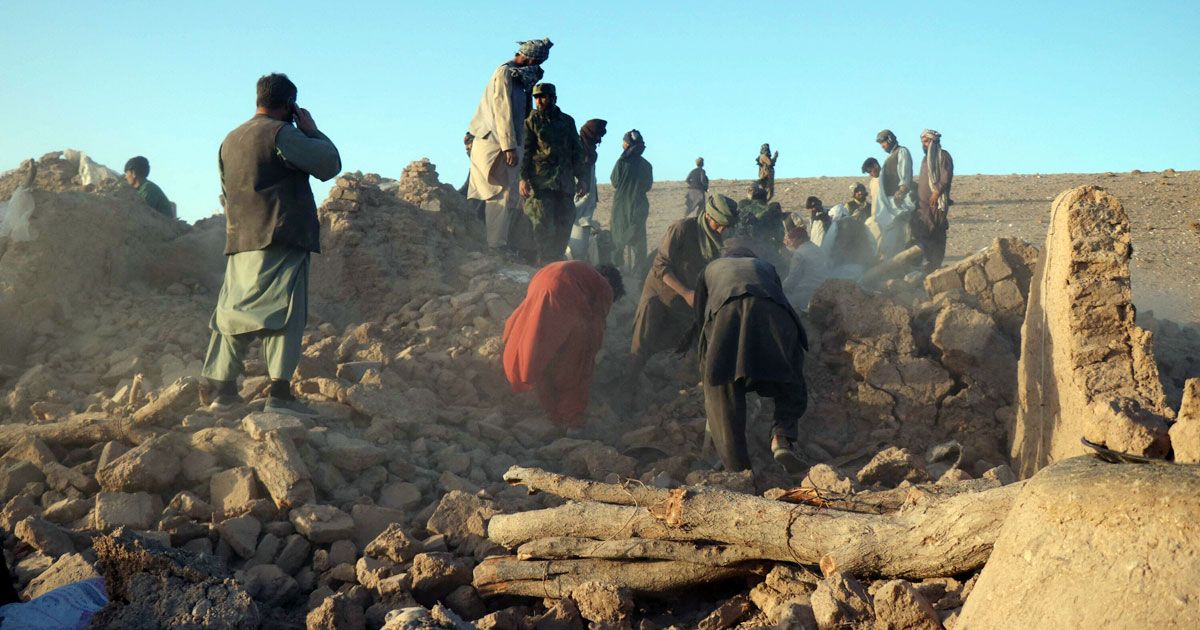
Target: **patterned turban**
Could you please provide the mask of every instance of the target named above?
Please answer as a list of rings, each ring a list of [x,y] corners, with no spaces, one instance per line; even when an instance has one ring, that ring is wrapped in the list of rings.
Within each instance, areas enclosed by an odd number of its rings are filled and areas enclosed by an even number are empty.
[[[519,46],[517,53],[522,55],[534,61],[535,64],[540,64],[546,61],[549,56],[550,49],[553,45],[549,38],[537,40],[530,40],[518,42]]]
[[[928,138],[934,140],[939,140],[941,136],[939,132],[927,128],[922,131],[920,136],[922,140]]]

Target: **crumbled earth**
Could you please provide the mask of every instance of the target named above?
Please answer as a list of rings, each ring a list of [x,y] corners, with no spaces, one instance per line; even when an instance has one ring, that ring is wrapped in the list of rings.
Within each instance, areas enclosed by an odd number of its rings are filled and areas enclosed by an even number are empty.
[[[483,252],[481,229],[465,202],[425,160],[412,163],[396,181],[373,174],[344,173],[320,209],[323,252],[313,260],[310,318],[294,388],[323,415],[306,421],[262,412],[266,370],[253,349],[240,389],[247,403],[217,415],[200,406],[198,376],[210,332],[207,326],[221,278],[224,222],[218,217],[190,225],[160,217],[77,151],[43,156],[34,192],[37,240],[0,247],[0,504],[8,562],[26,598],[99,572],[108,581],[113,601],[97,620],[99,627],[284,627],[339,628],[828,627],[832,624],[936,627],[953,620],[974,584],[974,576],[866,583],[844,574],[821,577],[782,563],[759,581],[685,594],[671,601],[636,601],[620,588],[600,583],[556,601],[484,600],[470,583],[473,566],[485,557],[510,553],[485,536],[492,515],[555,505],[561,500],[508,486],[500,476],[516,463],[594,480],[635,479],[661,488],[700,483],[753,492],[747,476],[713,472],[716,456],[703,450],[704,412],[693,360],[661,355],[650,362],[634,397],[620,388],[634,305],[630,296],[613,307],[585,428],[568,432],[547,422],[533,396],[512,394],[499,366],[503,322],[520,301],[533,270]],[[1011,483],[1005,432],[1013,420],[1020,328],[1038,246],[992,233],[987,246],[920,283],[894,279],[872,288],[834,281],[820,288],[803,319],[811,344],[805,367],[811,397],[801,430],[804,455],[818,465],[806,476],[789,476],[771,462],[768,440],[772,404],[752,397],[748,434],[759,489],[809,486],[844,493],[986,476]],[[1198,355],[1182,349],[1157,355],[1167,395],[1181,397]],[[1200,348],[1196,329],[1147,316],[1143,325],[1178,348]],[[0,199],[12,193],[20,173],[0,177]]]

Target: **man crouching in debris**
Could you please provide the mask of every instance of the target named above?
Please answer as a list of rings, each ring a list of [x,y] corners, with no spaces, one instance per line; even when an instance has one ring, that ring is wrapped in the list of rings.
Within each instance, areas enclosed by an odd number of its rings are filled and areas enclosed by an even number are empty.
[[[271,382],[265,409],[271,411],[302,416],[317,416],[316,412],[294,398],[289,383],[298,363],[307,315],[310,254],[320,252],[319,229],[315,200],[307,178],[312,175],[326,182],[341,170],[340,154],[332,142],[319,130],[308,111],[296,105],[297,87],[283,74],[269,74],[258,79],[256,115],[229,133],[219,149],[219,166],[225,199],[227,268],[210,325],[212,333],[202,373],[209,385],[210,408],[218,412],[241,402],[235,386],[251,341],[257,337],[263,341],[263,355]]]
[[[737,248],[708,264],[700,278],[695,291],[694,309],[699,337],[699,357],[708,427],[718,453],[727,471],[740,471],[752,468],[745,433],[747,391],[774,399],[774,423],[771,443],[772,457],[790,473],[801,473],[808,465],[797,453],[798,422],[807,407],[807,395],[803,372],[803,361],[807,340],[799,319],[783,293],[781,282],[775,269],[746,248]]]
[[[581,261],[559,261],[545,266],[533,276],[524,299],[506,322],[503,336],[504,348],[503,362],[506,376],[514,391],[536,390],[540,403],[553,422],[566,427],[582,427],[582,416],[588,403],[595,360],[603,342],[607,316],[614,301],[625,293],[620,271],[610,265],[595,267]]]

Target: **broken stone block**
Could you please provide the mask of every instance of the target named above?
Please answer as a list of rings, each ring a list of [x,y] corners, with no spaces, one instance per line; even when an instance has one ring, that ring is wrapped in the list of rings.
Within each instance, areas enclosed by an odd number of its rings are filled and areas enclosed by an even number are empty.
[[[1016,382],[1016,373],[1013,368],[1017,361],[1016,353],[991,316],[961,304],[951,303],[938,312],[930,342],[942,352],[941,362],[953,375],[969,377],[978,383],[994,398],[1007,402],[1015,400]]]
[[[355,578],[358,583],[369,589],[378,591],[380,582],[390,576],[395,566],[392,562],[363,555],[355,564]]]
[[[181,469],[180,458],[172,446],[174,439],[170,434],[148,440],[118,457],[96,471],[96,478],[101,488],[109,492],[158,492],[170,488]]]
[[[400,481],[385,485],[380,492],[379,505],[401,511],[407,511],[420,503],[422,496],[420,488],[414,483]]]
[[[90,509],[92,508],[94,501],[89,499],[75,499],[67,498],[58,501],[52,504],[45,509],[43,516],[48,521],[59,524],[64,524],[73,522],[85,516]]]
[[[71,553],[61,556],[37,576],[30,581],[22,594],[28,599],[32,599],[65,585],[99,576],[94,566],[79,553]]]
[[[133,413],[132,422],[135,426],[160,425],[164,426],[176,422],[188,412],[196,408],[199,401],[199,379],[195,377],[186,377],[176,381],[161,391],[148,403]]]
[[[929,480],[922,460],[904,448],[890,447],[878,453],[857,473],[858,481],[865,486],[869,486],[878,484],[887,487],[894,487],[904,481],[909,481],[915,483]]]
[[[424,550],[422,545],[412,539],[398,524],[391,524],[364,548],[364,554],[371,557],[387,559],[397,564],[404,564],[412,560],[414,556]]]
[[[834,573],[820,582],[810,597],[812,609],[818,625],[821,629],[843,627],[854,627],[858,624],[869,622],[874,615],[869,595],[859,582],[852,577],[841,573]]]
[[[1200,464],[1200,378],[1188,378],[1184,385],[1181,405],[1175,421],[1169,432],[1172,447],[1174,451],[1174,459],[1177,463]]]
[[[271,412],[257,412],[247,415],[242,421],[242,429],[254,439],[260,441],[264,440],[268,432],[275,432],[283,438],[294,440],[305,438],[308,429],[302,420],[293,416]]]
[[[956,289],[961,289],[963,286],[959,270],[955,267],[943,267],[926,276],[924,280],[924,286],[929,296],[932,297],[944,292]]]
[[[559,630],[583,630],[586,626],[576,603],[571,597],[564,597],[556,601],[553,606],[543,614],[534,619],[533,623],[534,629]]]
[[[615,474],[623,478],[636,478],[637,461],[631,457],[619,453],[612,447],[599,442],[587,442],[569,453],[563,462],[564,470],[569,474],[583,478],[594,479],[603,479],[610,474]]]
[[[930,603],[909,583],[903,580],[890,580],[875,590],[873,603],[876,617],[874,627],[878,630],[943,630],[939,616]]]
[[[733,627],[753,610],[754,606],[745,595],[736,595],[719,605],[700,621],[697,626],[698,630],[725,630]]]
[[[181,463],[183,476],[186,480],[193,483],[206,481],[214,474],[220,471],[215,456],[209,453],[198,450],[190,450],[183,458]]]
[[[175,495],[168,504],[168,508],[178,513],[193,519],[203,521],[207,521],[212,518],[214,511],[212,506],[190,491],[181,491]]]
[[[282,547],[274,563],[287,573],[295,575],[298,570],[308,562],[311,549],[311,545],[305,537],[299,534],[291,534],[285,539]]]
[[[816,464],[809,469],[801,483],[801,487],[809,487],[825,491],[830,491],[845,494],[850,494],[859,489],[856,481],[842,474],[827,464]]]
[[[20,492],[27,484],[45,481],[45,476],[39,468],[29,461],[16,461],[5,459],[0,459],[0,499],[7,502]]]
[[[251,516],[242,516],[224,520],[217,525],[217,530],[221,538],[242,558],[250,558],[254,556],[262,526],[259,520]]]
[[[263,498],[258,485],[254,469],[249,467],[235,467],[211,476],[209,483],[211,500],[214,508],[224,515],[242,514],[248,511],[254,502]]]
[[[35,549],[50,557],[56,558],[65,554],[75,553],[75,546],[68,534],[52,522],[34,517],[28,517],[17,524],[14,533],[15,537]]]
[[[1110,464],[1091,457],[1075,457],[1051,464],[1026,481],[1002,526],[986,565],[968,596],[964,585],[965,604],[956,628],[1130,628],[1194,627],[1200,624],[1200,613],[1193,596],[1200,581],[1200,563],[1196,562],[1196,541],[1200,539],[1200,467],[1184,465],[1148,465]]]
[[[496,513],[491,502],[460,491],[450,491],[442,497],[427,524],[428,531],[445,535],[451,545],[457,546],[470,536],[486,536],[486,522]]]
[[[351,516],[333,506],[317,504],[307,504],[290,511],[289,518],[299,533],[303,535],[311,542],[317,544],[326,544],[340,540],[353,538],[354,530],[354,522]]]
[[[329,432],[327,436],[327,443],[324,453],[334,465],[343,470],[354,472],[360,471],[379,464],[385,460],[387,456],[386,450],[363,440],[352,438],[336,432]]]
[[[630,624],[634,603],[630,590],[611,584],[591,581],[583,583],[573,589],[569,595],[575,602],[582,617],[596,624],[617,626]]]
[[[441,598],[459,586],[471,583],[473,566],[470,560],[458,557],[446,552],[418,553],[413,559],[410,573],[412,577],[413,591],[420,595],[435,598]]]
[[[299,587],[295,579],[277,566],[272,564],[255,565],[245,571],[246,592],[253,598],[270,606],[278,606],[296,599],[299,595]]]
[[[98,530],[107,531],[120,527],[126,527],[136,530],[149,530],[162,510],[161,501],[158,497],[145,492],[132,493],[112,492],[101,492],[96,496],[93,514],[93,526]]]
[[[354,542],[357,547],[363,549],[380,534],[391,525],[403,522],[405,516],[403,512],[384,507],[362,504],[356,504],[351,509],[351,517],[354,522]]]

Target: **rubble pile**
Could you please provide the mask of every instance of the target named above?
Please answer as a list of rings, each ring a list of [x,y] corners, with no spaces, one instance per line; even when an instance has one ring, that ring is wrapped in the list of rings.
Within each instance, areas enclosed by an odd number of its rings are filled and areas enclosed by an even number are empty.
[[[1038,250],[1008,238],[915,287],[899,282],[878,293],[836,280],[820,288],[807,315],[809,406],[801,428],[806,455],[818,464],[800,479],[765,466],[759,477],[712,471],[714,455],[702,452],[705,419],[694,365],[669,355],[649,363],[632,407],[619,392],[632,312],[631,297],[613,309],[584,429],[568,432],[547,422],[532,396],[512,394],[499,366],[504,321],[522,299],[533,270],[481,252],[481,225],[426,159],[409,165],[398,181],[361,173],[343,173],[320,208],[323,252],[313,259],[310,318],[294,387],[322,416],[309,421],[261,411],[267,378],[262,361],[252,354],[240,390],[247,403],[218,414],[199,406],[199,370],[222,267],[223,222],[213,218],[190,227],[122,201],[122,191],[77,182],[82,164],[58,156],[38,176],[38,241],[0,245],[0,309],[21,314],[14,335],[27,343],[0,359],[0,520],[18,587],[26,598],[99,573],[110,585],[111,604],[99,616],[101,627],[165,625],[334,628],[735,627],[940,627],[957,617],[1019,488],[1008,466],[1006,432],[1015,416],[1020,327]],[[897,546],[883,534],[864,548],[811,546],[795,556],[801,530],[818,542],[829,510],[841,510],[845,522],[882,532],[914,531],[957,541],[944,562],[928,542]],[[756,462],[769,462],[767,406],[753,398],[749,437]],[[668,528],[695,517],[702,504],[712,509],[693,538],[679,538]],[[569,491],[514,476],[514,470],[575,478]],[[64,263],[50,252],[75,246],[92,258]],[[533,537],[499,534],[505,524],[532,523]],[[775,541],[745,539],[760,519]],[[722,500],[746,519],[723,522]],[[915,560],[896,549],[927,549]],[[628,560],[662,563],[657,572]]]

